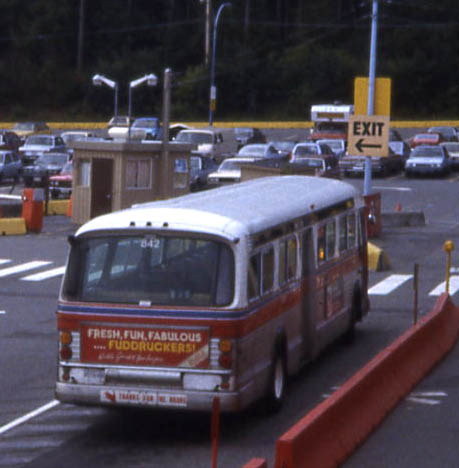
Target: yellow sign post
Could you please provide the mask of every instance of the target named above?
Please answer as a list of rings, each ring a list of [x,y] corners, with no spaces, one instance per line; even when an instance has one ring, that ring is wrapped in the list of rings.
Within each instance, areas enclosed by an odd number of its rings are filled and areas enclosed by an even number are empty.
[[[375,78],[375,92],[374,111],[374,115],[390,116],[391,110],[391,78]],[[355,114],[367,114],[368,106],[369,77],[356,77],[354,83],[354,100]]]

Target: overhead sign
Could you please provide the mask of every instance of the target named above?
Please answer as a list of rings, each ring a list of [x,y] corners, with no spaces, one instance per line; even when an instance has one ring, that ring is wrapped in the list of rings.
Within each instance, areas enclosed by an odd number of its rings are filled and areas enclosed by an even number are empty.
[[[391,78],[375,78],[374,101],[374,108],[373,115],[385,115],[390,116],[391,110]],[[354,84],[354,98],[355,114],[366,114],[368,110],[369,77],[356,77]]]
[[[354,115],[349,118],[348,133],[348,154],[352,155],[373,156],[388,156],[389,129],[390,121],[388,116],[375,115],[371,116],[365,115]]]

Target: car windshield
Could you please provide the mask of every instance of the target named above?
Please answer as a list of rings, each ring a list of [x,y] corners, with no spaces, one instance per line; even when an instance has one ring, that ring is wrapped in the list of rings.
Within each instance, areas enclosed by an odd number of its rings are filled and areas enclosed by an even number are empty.
[[[455,152],[453,153],[459,152],[459,143],[445,143],[441,146],[443,146],[450,152]]]
[[[411,154],[411,157],[443,157],[443,153],[441,149],[441,148],[433,146],[434,147],[418,147],[413,150]]]
[[[180,132],[177,136],[176,141],[180,142],[196,144],[212,144],[212,134],[208,133],[200,132]]]
[[[431,127],[429,130],[429,132],[434,133],[439,133],[446,136],[455,136],[456,132],[455,131],[452,127]]]
[[[145,306],[162,305],[220,306],[229,304],[232,300],[234,288],[234,257],[232,251],[225,243],[204,238],[171,235],[167,236],[153,234],[137,235],[132,236],[124,235],[112,235],[104,237],[77,239],[72,246],[63,291],[65,296],[76,301],[137,304]]]
[[[29,137],[28,136],[26,143],[28,145],[35,145],[52,146],[53,142],[53,141],[52,137],[44,135],[33,135]]]
[[[283,141],[275,141],[273,142],[270,143],[278,150],[283,151],[291,151],[295,145],[296,144],[295,142]]]
[[[136,120],[133,124],[132,126],[138,128],[154,128],[158,126],[158,123],[156,119],[143,119],[141,120]]]
[[[235,128],[235,131],[236,137],[251,137],[253,134],[253,130],[249,128]]]
[[[230,158],[222,162],[218,168],[218,172],[226,171],[231,170],[239,170],[242,163],[241,161],[235,161]]]
[[[324,140],[320,142],[323,143],[327,145],[331,148],[331,150],[335,152],[341,151],[345,148],[344,147],[343,143],[339,140]]]
[[[430,140],[434,141],[438,139],[438,134],[434,133],[431,134],[427,133],[428,134],[419,134],[415,136],[415,139],[418,140]]]
[[[69,157],[65,154],[54,154],[50,153],[48,154],[44,154],[38,158],[37,162],[36,163],[40,165],[59,165],[63,166],[67,161]]]
[[[264,145],[247,145],[243,147],[238,151],[238,156],[242,157],[249,156],[264,156],[266,151],[266,146]]]
[[[302,146],[297,146],[294,151],[294,155],[297,156],[302,156],[317,155],[318,153],[317,148],[313,145],[300,145]]]

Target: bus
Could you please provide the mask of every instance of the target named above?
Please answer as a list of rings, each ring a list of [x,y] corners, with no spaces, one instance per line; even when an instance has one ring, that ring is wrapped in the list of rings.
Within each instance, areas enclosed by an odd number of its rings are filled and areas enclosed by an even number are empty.
[[[90,220],[69,237],[70,250],[57,304],[57,323],[59,339],[56,398],[62,402],[87,405],[128,406],[210,411],[215,397],[219,397],[221,410],[225,412],[241,411],[259,399],[270,412],[279,409],[284,399],[287,379],[315,357],[331,342],[341,336],[352,337],[355,325],[368,311],[367,281],[368,277],[364,205],[362,198],[352,185],[338,180],[307,176],[285,175],[261,178],[166,200],[141,204]]]

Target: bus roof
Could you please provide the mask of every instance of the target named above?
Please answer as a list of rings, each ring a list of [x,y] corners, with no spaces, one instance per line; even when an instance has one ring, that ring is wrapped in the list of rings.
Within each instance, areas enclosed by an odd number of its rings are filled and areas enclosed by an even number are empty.
[[[359,191],[351,185],[338,180],[308,176],[284,175],[256,179],[206,191],[194,193],[171,199],[134,205],[132,208],[97,217],[83,225],[77,232],[77,236],[93,231],[107,231],[121,229],[159,229],[198,232],[204,232],[235,240],[243,235],[250,235],[352,198],[360,197]]]

